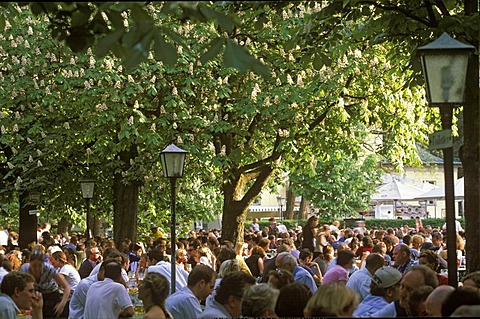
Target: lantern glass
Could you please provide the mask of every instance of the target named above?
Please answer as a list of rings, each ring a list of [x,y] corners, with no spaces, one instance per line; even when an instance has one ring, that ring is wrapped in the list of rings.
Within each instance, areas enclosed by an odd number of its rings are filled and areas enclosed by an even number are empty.
[[[86,179],[81,179],[80,181],[82,192],[82,194],[83,198],[87,199],[91,199],[93,197],[94,187],[95,182],[93,179],[85,178]]]
[[[173,144],[169,146],[161,152],[161,160],[163,172],[164,177],[173,178],[182,177],[183,175],[186,153],[187,155],[187,151],[179,148]]]
[[[459,106],[463,104],[464,100],[466,81],[467,68],[469,56],[474,49],[474,47],[451,38],[447,33],[443,33],[438,39],[417,49],[417,53],[420,56],[423,74],[426,83],[427,95],[427,99],[431,106]]]
[[[425,80],[427,87],[427,96],[430,103],[435,105],[450,104],[462,104],[464,100],[465,83],[468,58],[468,54],[459,54],[455,55],[445,54],[436,54],[432,55],[422,55],[422,67]]]

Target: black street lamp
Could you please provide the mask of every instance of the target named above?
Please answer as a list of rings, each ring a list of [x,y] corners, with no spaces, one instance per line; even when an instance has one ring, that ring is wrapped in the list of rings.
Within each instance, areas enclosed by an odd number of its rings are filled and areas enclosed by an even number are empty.
[[[171,192],[171,267],[171,295],[176,291],[176,260],[175,256],[176,250],[176,218],[175,214],[176,198],[176,179],[183,177],[184,165],[187,151],[179,148],[175,145],[171,144],[161,152],[161,160],[164,177],[170,178]]]
[[[277,196],[277,202],[280,207],[280,218],[283,223],[283,207],[286,203],[286,198],[281,196]]]
[[[417,53],[420,57],[421,61],[422,69],[426,84],[427,99],[430,106],[438,106],[440,109],[442,128],[445,136],[450,142],[445,144],[441,147],[443,151],[444,159],[445,194],[446,210],[447,242],[447,257],[449,286],[458,287],[456,244],[455,209],[454,184],[453,163],[453,144],[451,141],[451,132],[453,112],[453,107],[459,106],[463,105],[464,101],[468,60],[469,56],[475,49],[473,46],[460,42],[450,37],[447,33],[443,33],[438,39],[417,49]]]
[[[80,181],[82,193],[83,198],[85,199],[86,207],[86,238],[87,240],[91,238],[92,238],[91,233],[90,227],[91,223],[90,216],[90,201],[92,197],[93,199],[93,194],[95,182],[96,181],[90,178],[82,178]]]

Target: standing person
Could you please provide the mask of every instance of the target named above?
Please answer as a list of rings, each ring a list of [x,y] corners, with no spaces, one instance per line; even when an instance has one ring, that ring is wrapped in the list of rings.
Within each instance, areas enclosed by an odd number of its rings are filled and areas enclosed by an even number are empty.
[[[42,311],[43,305],[43,300],[40,292],[36,292],[34,287],[35,279],[32,275],[25,273],[16,271],[12,271],[3,278],[0,290],[2,294],[0,294],[0,318],[5,319],[16,319],[21,309],[32,309],[32,319],[42,319],[43,317]]]
[[[126,288],[121,282],[123,282],[121,271],[122,268],[120,264],[116,262],[110,262],[105,265],[104,280],[93,283],[88,290],[85,306],[84,318],[88,319],[93,318],[107,318],[130,317],[135,314],[132,302]]]
[[[256,233],[260,231],[260,227],[258,222],[258,218],[254,218],[252,223],[249,229]]]
[[[35,279],[35,284],[36,290],[42,293],[43,303],[43,315],[45,318],[54,317],[68,318],[68,302],[70,295],[70,287],[68,283],[62,275],[56,273],[55,269],[49,262],[45,261],[45,256],[40,250],[34,250],[30,256],[29,262],[21,266],[20,271],[30,273]],[[63,294],[60,293],[59,286],[63,288]]]
[[[269,220],[269,224],[268,229],[269,227],[268,234],[271,235],[277,235],[277,224],[274,217],[271,217]]]
[[[317,233],[318,220],[318,216],[312,215],[307,221],[306,225],[303,227],[302,232],[302,239],[303,237],[301,249],[307,248],[312,252],[316,251],[315,250],[315,237]]]
[[[251,255],[247,258],[245,260],[246,263],[249,268],[252,275],[259,280],[258,278],[260,278],[263,273],[264,269],[264,263],[266,256],[264,249],[259,246],[257,246],[252,249],[252,251]]]
[[[373,276],[377,270],[384,266],[385,262],[384,258],[379,254],[374,253],[369,255],[366,259],[365,266],[359,270],[353,273],[349,278],[347,282],[347,286],[358,293],[360,298],[359,301],[362,302],[370,293],[370,285],[372,281]]]
[[[313,257],[315,258],[324,253],[325,247],[329,245],[328,239],[330,235],[330,229],[328,225],[322,225],[317,232],[315,239],[315,248],[313,252]]]
[[[168,280],[162,275],[158,273],[148,273],[138,287],[138,296],[140,300],[142,300],[145,313],[142,319],[173,319],[173,317],[166,308],[165,302],[170,290],[170,286]]]
[[[194,267],[188,276],[188,282],[187,286],[169,296],[166,300],[166,309],[171,313],[174,318],[196,318],[201,314],[202,310],[200,302],[203,302],[212,291],[215,285],[216,273],[212,268],[206,265],[200,264]]]
[[[65,253],[62,251],[58,251],[54,253],[50,259],[51,265],[58,269],[57,273],[63,276],[66,280],[70,286],[72,294],[81,279],[79,274],[75,267],[69,264],[67,261]]]

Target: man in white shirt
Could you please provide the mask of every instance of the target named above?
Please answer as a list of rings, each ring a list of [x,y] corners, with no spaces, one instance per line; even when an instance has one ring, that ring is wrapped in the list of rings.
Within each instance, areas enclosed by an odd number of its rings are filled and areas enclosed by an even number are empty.
[[[8,243],[8,232],[4,230],[2,226],[0,226],[0,246],[7,247]]]
[[[115,259],[107,259],[103,265],[103,262],[101,267],[100,265],[99,272],[93,275],[88,277],[81,280],[74,291],[69,303],[69,319],[83,319],[88,289],[96,282],[104,280],[104,275],[105,265],[111,262],[115,261]]]
[[[126,287],[118,282],[122,281],[121,270],[121,265],[116,262],[110,262],[105,265],[105,280],[93,283],[88,290],[87,295],[84,314],[84,318],[107,318],[130,317],[134,315],[135,313],[131,299],[127,291]]]
[[[171,285],[171,262],[165,261],[165,256],[163,252],[158,250],[150,250],[147,254],[147,261],[149,266],[146,272],[156,272],[161,274],[165,276]],[[176,264],[175,292],[179,291],[185,287],[187,287],[187,283],[189,274],[181,265]]]
[[[360,298],[360,303],[367,296],[370,294],[370,285],[372,277],[376,270],[384,266],[385,262],[384,258],[380,254],[372,253],[366,259],[364,267],[350,275],[346,285],[350,288],[358,293]]]

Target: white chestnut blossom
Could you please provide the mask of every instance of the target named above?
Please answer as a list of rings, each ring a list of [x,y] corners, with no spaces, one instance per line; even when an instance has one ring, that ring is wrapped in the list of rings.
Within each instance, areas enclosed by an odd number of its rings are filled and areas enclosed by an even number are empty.
[[[7,162],[7,164],[9,168],[9,169],[13,169],[15,167],[11,162]]]

